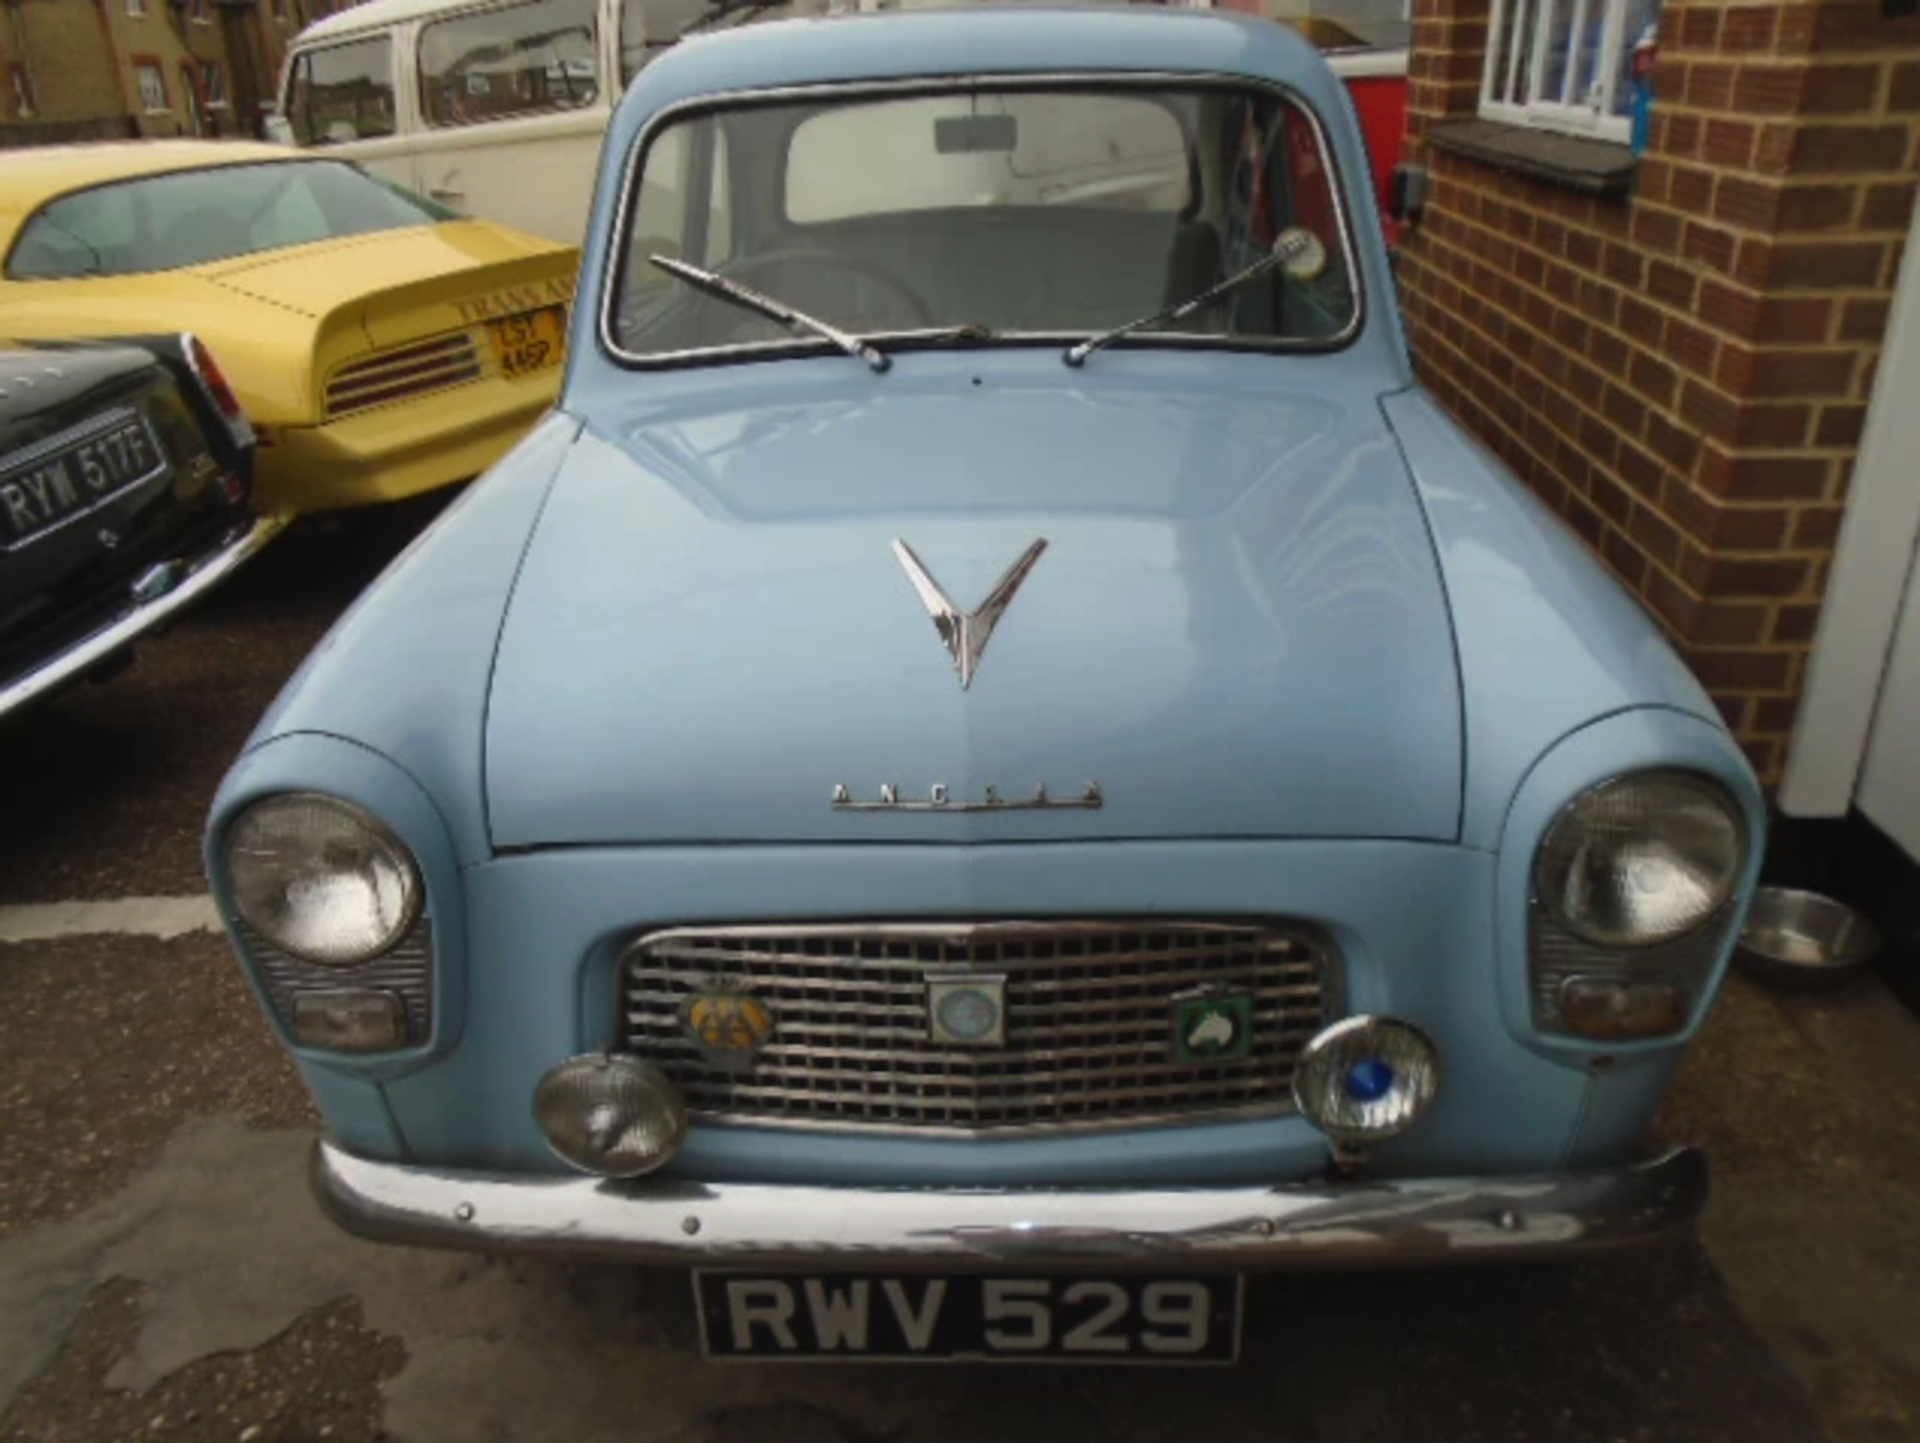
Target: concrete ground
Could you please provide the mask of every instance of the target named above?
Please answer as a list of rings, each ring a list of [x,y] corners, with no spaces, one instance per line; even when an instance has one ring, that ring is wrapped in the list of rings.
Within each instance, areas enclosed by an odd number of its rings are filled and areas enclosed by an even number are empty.
[[[369,1440],[670,1440],[674,1443],[999,1443],[1088,1438],[1343,1443],[1486,1439],[1887,1443],[1920,1436],[1920,1025],[1873,982],[1830,998],[1781,997],[1736,979],[1682,1074],[1661,1128],[1670,1139],[1705,1139],[1716,1160],[1716,1192],[1698,1242],[1564,1266],[1261,1279],[1251,1291],[1245,1362],[1212,1371],[708,1366],[694,1349],[684,1274],[498,1261],[372,1246],[339,1234],[306,1198],[302,1167],[314,1120],[293,1072],[270,1042],[221,940],[185,908],[132,905],[111,916],[134,934],[64,930],[22,904],[198,894],[197,830],[214,783],[279,683],[333,615],[409,536],[418,519],[395,515],[296,536],[110,684],[68,694],[0,729],[9,765],[0,828],[0,930],[39,938],[0,944],[0,1443]]]

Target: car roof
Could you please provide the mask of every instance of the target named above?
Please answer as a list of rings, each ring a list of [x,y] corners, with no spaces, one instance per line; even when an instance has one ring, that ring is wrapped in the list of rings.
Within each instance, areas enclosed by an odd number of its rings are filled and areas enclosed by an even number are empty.
[[[445,0],[361,0],[363,2],[311,23],[295,37],[297,42],[320,41],[381,28],[425,17],[434,17],[456,9],[473,8],[486,0],[468,0],[458,5]]]
[[[0,212],[30,212],[54,197],[104,183],[211,166],[278,161],[303,162],[309,158],[282,146],[248,141],[148,140],[10,149],[0,161]]]
[[[826,15],[696,31],[645,66],[627,94],[614,123],[613,143],[625,146],[642,116],[666,105],[722,94],[797,86],[981,75],[1109,73],[1238,77],[1283,82],[1320,108],[1337,104],[1337,84],[1320,52],[1294,28],[1242,13],[1126,3],[981,4],[978,0],[937,0],[923,7]]]

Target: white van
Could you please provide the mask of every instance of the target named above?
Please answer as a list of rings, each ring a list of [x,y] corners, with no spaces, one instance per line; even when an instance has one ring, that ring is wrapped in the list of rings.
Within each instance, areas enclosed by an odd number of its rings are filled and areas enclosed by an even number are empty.
[[[371,0],[308,26],[291,45],[269,136],[286,143],[349,156],[374,173],[458,211],[573,245],[580,244],[602,138],[613,107],[641,66],[711,8],[711,0]]]

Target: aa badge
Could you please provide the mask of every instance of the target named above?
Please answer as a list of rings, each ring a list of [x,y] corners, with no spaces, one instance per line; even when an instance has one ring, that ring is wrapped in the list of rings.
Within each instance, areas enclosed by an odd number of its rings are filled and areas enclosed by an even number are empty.
[[[774,1021],[771,1011],[758,998],[747,992],[716,989],[697,992],[681,1007],[683,1026],[706,1062],[716,1066],[738,1070],[751,1069],[759,1053],[773,1035]]]

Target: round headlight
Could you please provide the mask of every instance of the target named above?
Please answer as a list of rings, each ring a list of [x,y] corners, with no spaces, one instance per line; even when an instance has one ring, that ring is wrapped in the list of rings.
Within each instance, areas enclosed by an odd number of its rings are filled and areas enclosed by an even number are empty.
[[[349,967],[372,959],[396,944],[418,916],[422,891],[417,870],[407,847],[372,815],[344,801],[318,794],[290,793],[266,798],[248,807],[229,827],[225,841],[225,869],[236,907],[245,923],[273,946],[309,963]]]
[[[617,1054],[589,1054],[566,1060],[543,1075],[534,1095],[534,1117],[552,1150],[569,1164],[596,1175],[619,1178],[639,1176],[657,1169],[677,1154],[686,1139],[686,1109],[677,1089],[657,1066],[638,1058]]]
[[[1388,1017],[1356,1016],[1337,1022],[1312,1038],[1302,1051],[1291,1083],[1296,1105],[1310,1123],[1337,1142],[1355,1144],[1385,1140],[1406,1131],[1430,1108],[1437,1092],[1439,1076],[1438,1052],[1423,1032],[1409,1024]]]
[[[1679,772],[1652,772],[1620,777],[1593,788],[1566,806],[1551,826],[1537,856],[1536,888],[1550,914],[1581,939],[1609,948],[1642,948],[1681,936],[1714,916],[1734,893],[1745,862],[1746,828],[1735,803],[1719,785],[1703,777]]]

